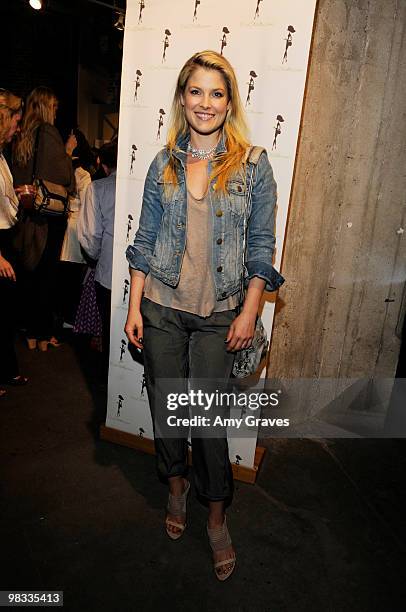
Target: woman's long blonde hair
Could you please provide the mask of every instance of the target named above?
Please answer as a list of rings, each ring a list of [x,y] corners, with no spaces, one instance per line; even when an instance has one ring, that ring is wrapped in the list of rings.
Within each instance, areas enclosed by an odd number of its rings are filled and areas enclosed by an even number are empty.
[[[5,142],[6,136],[10,128],[12,117],[17,113],[22,112],[22,99],[5,89],[0,89],[0,152]]]
[[[21,124],[21,128],[20,132],[17,136],[13,152],[14,160],[21,165],[25,165],[33,155],[34,141],[34,135],[35,131],[41,124],[46,123],[54,124],[55,112],[55,104],[57,104],[57,99],[53,91],[46,87],[37,87],[29,94],[26,104],[26,110]]]
[[[181,98],[185,91],[188,80],[196,69],[200,67],[220,72],[225,82],[230,106],[223,127],[225,140],[226,152],[218,155],[213,159],[213,168],[209,180],[217,179],[217,189],[226,192],[226,184],[230,177],[235,173],[241,170],[245,161],[246,150],[249,145],[247,125],[234,70],[226,58],[214,51],[206,50],[194,54],[185,64],[179,74],[173,101],[167,139],[167,148],[170,158],[164,172],[164,181],[168,183],[177,184],[176,166],[177,161],[173,154],[176,149],[176,142],[180,136],[187,134],[189,128],[182,103]]]

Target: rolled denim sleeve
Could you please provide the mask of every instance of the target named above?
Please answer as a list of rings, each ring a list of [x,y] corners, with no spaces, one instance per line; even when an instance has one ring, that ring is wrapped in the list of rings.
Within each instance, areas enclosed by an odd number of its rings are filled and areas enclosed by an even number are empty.
[[[245,265],[248,273],[245,282],[247,286],[250,279],[256,276],[266,281],[265,291],[275,291],[286,281],[281,274],[274,268],[272,263],[275,246],[274,228],[275,224],[275,209],[277,197],[277,188],[272,169],[267,155],[264,151],[259,158],[256,170],[256,180],[252,192],[251,212],[248,223],[247,238],[247,251]]]
[[[131,268],[142,271],[147,275],[150,269],[149,262],[153,253],[163,211],[160,199],[159,187],[157,179],[157,158],[155,158],[149,168],[145,182],[143,196],[142,208],[139,222],[139,226],[136,232],[133,245],[129,246],[126,251],[126,257]]]

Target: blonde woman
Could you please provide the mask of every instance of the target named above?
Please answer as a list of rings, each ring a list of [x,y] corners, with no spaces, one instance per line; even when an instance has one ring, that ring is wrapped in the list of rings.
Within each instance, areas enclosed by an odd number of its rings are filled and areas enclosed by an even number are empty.
[[[0,383],[5,384],[19,385],[27,383],[28,379],[20,375],[14,345],[16,326],[15,314],[17,309],[16,282],[17,278],[15,260],[15,255],[12,245],[13,229],[17,221],[17,215],[19,203],[13,187],[12,176],[3,153],[3,148],[11,142],[19,126],[22,115],[22,99],[4,89],[0,89]],[[5,394],[4,389],[0,389],[0,396]]]
[[[247,161],[250,151],[246,125],[234,70],[226,59],[214,51],[203,51],[190,58],[180,72],[174,97],[167,145],[153,160],[146,178],[139,226],[133,245],[126,250],[131,276],[130,302],[125,330],[130,342],[143,351],[147,390],[155,426],[166,409],[164,379],[228,379],[232,371],[235,351],[251,346],[259,304],[264,288],[270,291],[277,289],[284,280],[272,265],[275,238],[273,233],[276,186],[265,149],[257,159],[247,237],[246,280],[248,288],[241,313],[237,315],[238,293],[242,266],[243,222],[247,182],[253,165]],[[225,508],[230,505],[233,493],[233,478],[226,437],[194,437],[192,432],[193,476],[198,498],[209,507],[207,531],[212,549],[215,574],[219,580],[226,580],[234,570],[236,558],[226,521]],[[158,473],[170,486],[165,530],[173,540],[182,536],[186,524],[186,500],[190,485],[187,477],[187,439],[158,437],[154,429]],[[188,413],[178,409],[175,415],[182,416]]]
[[[21,227],[23,231],[29,225],[28,235],[32,237],[30,242],[25,241],[26,246],[21,259],[25,263],[24,284],[24,292],[27,302],[30,306],[26,311],[27,340],[29,348],[33,349],[37,347],[44,352],[50,346],[60,346],[54,334],[53,312],[56,290],[56,272],[67,223],[66,215],[55,216],[45,213],[27,213]],[[72,153],[77,144],[75,136],[71,135],[64,146],[61,136],[54,125],[58,104],[56,96],[48,87],[37,87],[27,98],[26,109],[13,152],[13,168],[14,184],[19,186],[31,183],[33,176],[64,186],[72,193],[75,187],[74,173],[71,159]]]

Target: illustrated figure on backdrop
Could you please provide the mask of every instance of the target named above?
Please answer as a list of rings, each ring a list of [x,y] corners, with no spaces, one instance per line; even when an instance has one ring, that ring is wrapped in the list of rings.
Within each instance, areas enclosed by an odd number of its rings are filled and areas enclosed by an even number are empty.
[[[284,40],[286,41],[285,50],[282,62],[283,63],[287,62],[287,58],[288,52],[289,47],[292,46],[292,35],[295,31],[294,27],[289,25],[288,28],[288,35],[286,39]]]
[[[131,155],[130,170],[130,174],[134,173],[133,172],[133,168],[136,157],[136,154],[137,148],[135,144],[133,144],[131,148]]]
[[[195,0],[194,8],[193,21],[196,21],[197,19],[197,14],[198,8],[201,3],[201,1],[199,0]]]
[[[163,108],[159,109],[158,129],[157,134],[157,140],[160,139],[161,133],[161,129],[164,123],[163,118],[164,117],[166,113],[165,112]]]
[[[281,133],[281,123],[285,121],[281,115],[277,115],[276,120],[277,118],[277,123],[275,127],[274,138],[272,145],[272,150],[277,148],[277,139],[278,137]]]
[[[118,417],[120,416],[120,412],[123,404],[124,399],[122,395],[118,395],[117,409],[117,413],[116,416]]]
[[[251,101],[251,92],[255,89],[254,78],[257,78],[257,73],[256,75],[255,71],[251,70],[250,73],[250,80],[248,84],[248,92],[246,100],[246,107]]]
[[[23,295],[30,307],[24,310],[28,347],[32,349],[47,350],[48,346],[55,347],[61,346],[56,337],[54,313],[56,306],[56,296],[53,290],[57,284],[58,264],[67,224],[67,205],[64,210],[56,213],[49,211],[45,208],[40,212],[34,209],[26,210],[23,218],[18,227],[19,234],[15,243],[19,245],[19,262],[24,271],[21,280]],[[24,115],[13,152],[13,168],[14,184],[18,186],[31,185],[34,178],[49,181],[53,190],[66,194],[66,205],[68,201],[68,195],[75,193],[75,178],[72,163],[72,153],[77,145],[76,137],[71,133],[65,145],[54,123],[58,106],[58,101],[53,91],[46,87],[37,87],[28,96]]]
[[[221,55],[223,54],[223,50],[227,45],[227,34],[229,34],[230,33],[227,27],[223,27],[223,31],[222,29],[223,35],[221,41]]]
[[[259,16],[260,11],[260,7],[261,3],[263,0],[257,0],[256,10],[255,11],[254,20],[258,18]]]
[[[134,103],[138,98],[138,90],[141,84],[140,82],[140,78],[142,75],[141,71],[138,68],[136,71],[136,77],[134,95]]]
[[[140,394],[142,398],[144,396],[144,392],[146,384],[145,372],[143,372],[142,377],[141,388],[141,390]]]
[[[122,299],[123,304],[126,303],[126,298],[129,291],[129,287],[130,283],[127,279],[124,280],[123,293],[123,301]]]
[[[122,361],[126,350],[126,342],[123,338],[121,341],[120,350],[120,361]]]
[[[162,381],[169,378],[182,391],[196,379],[203,379],[212,392],[216,386],[215,379],[229,380],[236,351],[251,346],[262,290],[274,291],[285,281],[272,265],[274,246],[274,214],[276,199],[276,185],[265,149],[249,146],[246,123],[234,70],[226,59],[214,51],[203,51],[190,58],[180,71],[174,97],[166,147],[159,152],[151,163],[146,177],[139,225],[133,244],[126,251],[131,277],[129,306],[125,330],[130,343],[143,352],[146,385],[153,422],[158,476],[170,486],[165,525],[168,536],[175,541],[181,537],[186,525],[186,502],[190,487],[187,462],[188,444],[187,434],[182,428],[170,437],[160,436],[161,426],[168,415],[166,411],[167,388]],[[215,574],[220,581],[229,578],[235,566],[236,558],[226,521],[225,508],[231,504],[234,486],[226,433],[215,437],[198,436],[192,429],[193,475],[198,499],[208,507],[207,532],[212,549]],[[241,310],[237,315],[242,268],[243,224],[245,210],[247,178],[252,180],[251,211],[247,230],[246,283],[247,291]],[[188,410],[178,406],[176,417],[189,415]]]
[[[138,22],[139,24],[142,23],[142,13],[145,8],[145,2],[144,0],[140,0],[139,5],[140,6]]]
[[[166,59],[166,51],[169,46],[169,36],[171,36],[171,31],[170,33],[169,29],[165,29],[165,37],[163,43],[164,43],[162,60],[163,63]]]
[[[130,232],[132,228],[132,224],[133,218],[131,214],[129,214],[127,218],[127,229],[126,238],[126,242],[128,242],[130,234]]]
[[[17,326],[16,314],[18,305],[17,288],[18,273],[17,268],[17,259],[13,243],[14,230],[16,225],[19,206],[19,201],[13,186],[13,179],[8,165],[2,150],[11,142],[19,127],[23,109],[23,100],[5,89],[0,89],[0,383],[8,385],[22,385],[28,383],[28,378],[20,375],[18,363],[14,344]],[[7,392],[0,387],[0,398]]]

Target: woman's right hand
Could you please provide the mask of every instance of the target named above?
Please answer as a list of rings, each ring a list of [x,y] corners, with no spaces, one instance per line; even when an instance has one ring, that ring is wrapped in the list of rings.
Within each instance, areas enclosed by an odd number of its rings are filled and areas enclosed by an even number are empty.
[[[143,349],[143,322],[142,315],[139,309],[130,309],[127,318],[124,330],[130,343],[137,347],[139,349]]]
[[[5,278],[7,278],[11,280],[16,281],[16,276],[14,270],[12,266],[5,258],[0,255],[0,277]]]

